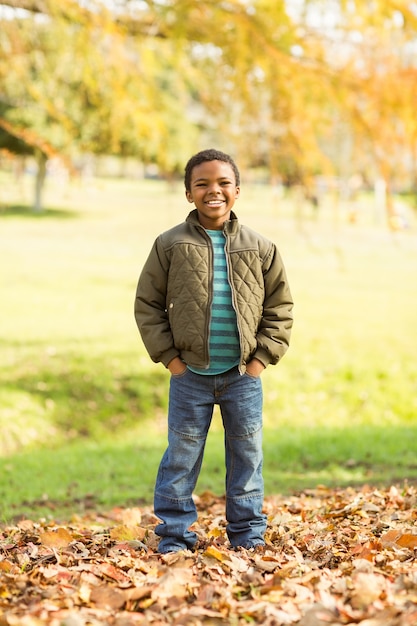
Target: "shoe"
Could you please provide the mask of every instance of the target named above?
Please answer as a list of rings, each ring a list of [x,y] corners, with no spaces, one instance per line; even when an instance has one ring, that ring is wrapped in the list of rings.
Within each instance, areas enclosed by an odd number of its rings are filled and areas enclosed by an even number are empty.
[[[159,544],[157,550],[158,553],[163,554],[174,553],[182,551],[188,549],[186,544],[181,542],[174,541],[165,541],[162,539]]]
[[[261,551],[265,548],[265,544],[263,542],[259,541],[255,541],[251,542],[250,541],[246,543],[239,546],[236,546],[236,549],[242,549],[253,551]]]
[[[238,547],[243,548],[246,550],[253,550],[251,549],[261,547],[262,549],[265,545],[263,541],[248,541],[245,543]]]
[[[251,554],[262,554],[264,553],[266,548],[265,544],[261,543],[255,544],[257,545],[247,549]]]
[[[157,550],[158,554],[164,555],[175,554],[182,551],[186,550],[186,548],[165,548],[167,549]]]

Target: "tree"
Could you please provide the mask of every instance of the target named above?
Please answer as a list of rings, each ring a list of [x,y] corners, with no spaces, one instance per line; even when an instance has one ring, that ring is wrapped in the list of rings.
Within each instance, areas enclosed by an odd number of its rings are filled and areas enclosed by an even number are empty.
[[[152,38],[130,37],[105,8],[87,13],[75,2],[63,2],[57,10],[56,4],[46,2],[42,4],[31,3],[31,13],[12,14],[12,19],[3,20],[4,27],[0,37],[0,67],[4,105],[0,112],[3,128],[13,129],[22,143],[30,132],[43,140],[50,148],[70,161],[76,153],[114,154],[122,156],[136,156],[142,160],[157,162],[167,173],[175,170],[184,157],[183,138],[193,136],[194,128],[183,114],[188,98],[185,83],[173,67],[173,60],[179,55],[173,43],[163,38],[157,47]],[[35,147],[27,143],[23,149],[31,155]],[[8,148],[14,151],[15,143],[8,141]],[[39,10],[48,11],[39,19]],[[48,157],[50,153],[43,151],[41,155]]]
[[[339,164],[330,156],[335,153],[339,136],[347,136],[352,156],[352,170],[362,169],[385,178],[389,187],[399,182],[399,160],[407,177],[411,168],[416,179],[417,137],[413,95],[416,68],[413,59],[417,21],[413,3],[402,0],[377,0],[372,4],[342,0],[306,0],[296,3],[265,0],[206,0],[196,3],[185,0],[121,0],[113,4],[99,0],[83,3],[72,0],[0,0],[3,6],[13,7],[14,11],[1,19],[0,48],[1,119],[22,137],[22,132],[30,130],[52,148],[69,159],[79,151],[137,157],[143,161],[156,163],[168,176],[176,172],[194,147],[213,143],[236,154],[243,166],[264,165],[272,178],[307,185],[315,174],[332,171],[341,175]]]

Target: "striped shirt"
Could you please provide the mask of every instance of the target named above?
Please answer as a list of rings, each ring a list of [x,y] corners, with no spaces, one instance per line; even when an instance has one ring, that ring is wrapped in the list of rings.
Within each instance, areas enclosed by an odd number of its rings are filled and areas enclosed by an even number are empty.
[[[189,368],[199,374],[206,374],[210,375],[222,373],[238,365],[240,358],[240,348],[236,316],[232,303],[231,287],[228,280],[227,265],[225,253],[225,240],[223,231],[206,230],[213,244],[213,298],[211,312],[209,343],[209,369]]]

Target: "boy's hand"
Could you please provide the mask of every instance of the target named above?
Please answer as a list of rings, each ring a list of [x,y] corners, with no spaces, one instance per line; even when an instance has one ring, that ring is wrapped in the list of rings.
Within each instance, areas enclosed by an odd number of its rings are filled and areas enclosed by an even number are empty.
[[[170,361],[168,365],[169,372],[173,375],[179,375],[186,371],[186,366],[184,362],[178,357],[176,357]]]
[[[246,367],[246,371],[250,376],[255,377],[259,377],[265,368],[265,367],[262,362],[255,358],[252,359],[252,360],[248,362]]]

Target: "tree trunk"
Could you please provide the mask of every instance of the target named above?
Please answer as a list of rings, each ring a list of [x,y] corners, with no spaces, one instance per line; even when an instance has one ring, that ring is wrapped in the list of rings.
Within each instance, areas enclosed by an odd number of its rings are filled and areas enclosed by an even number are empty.
[[[39,150],[36,155],[37,166],[37,170],[35,182],[35,195],[33,207],[33,211],[39,213],[43,210],[42,201],[42,194],[45,180],[46,176],[46,164],[48,159],[44,153]]]

